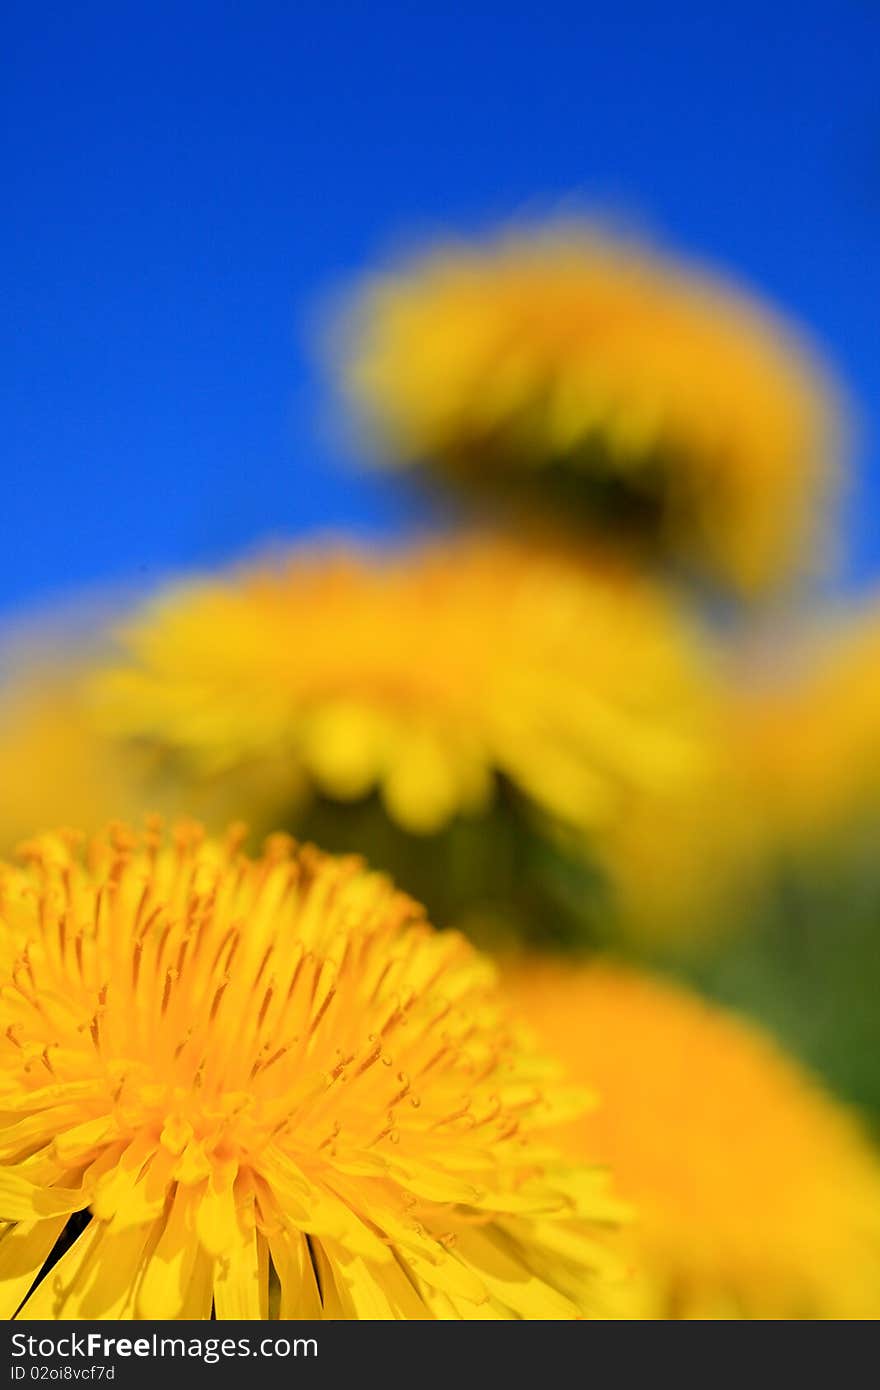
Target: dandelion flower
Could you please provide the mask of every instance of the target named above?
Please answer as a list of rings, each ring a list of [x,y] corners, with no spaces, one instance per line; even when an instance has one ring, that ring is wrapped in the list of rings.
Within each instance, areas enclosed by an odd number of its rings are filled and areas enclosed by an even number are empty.
[[[4,1314],[30,1318],[244,1318],[422,1319],[564,1318],[595,1315],[613,1282],[602,1240],[616,1215],[601,1173],[557,1158],[542,1136],[574,1100],[518,1043],[495,992],[492,967],[456,935],[434,933],[415,904],[354,859],[334,859],[276,836],[257,860],[243,856],[234,833],[219,842],[184,824],[167,839],[155,825],[140,836],[120,826],[80,846],[71,835],[45,835],[22,848],[23,867],[0,867],[0,974],[6,1026],[0,1050],[1,1178],[0,1284]]]
[[[512,968],[506,985],[541,1041],[567,1062],[573,1079],[588,1075],[600,1098],[599,1106],[560,1136],[572,1154],[587,1149],[612,1164],[621,1192],[635,1202],[639,1217],[632,1229],[635,1264],[643,1277],[641,1316],[657,1318],[876,1319],[880,1314],[880,1164],[852,1117],[759,1031],[680,989],[607,964],[574,970],[533,962]]]
[[[379,557],[350,553],[293,555],[285,562],[169,590],[122,633],[122,658],[94,682],[95,709],[112,735],[164,746],[192,778],[209,778],[263,759],[287,769],[289,801],[312,789],[336,801],[353,801],[377,790],[392,821],[413,834],[434,834],[458,815],[485,811],[500,780],[551,819],[580,836],[622,814],[639,788],[688,781],[699,758],[709,682],[702,644],[663,593],[627,573],[508,539],[466,536]]]
[[[616,240],[588,224],[562,223],[506,236],[495,244],[441,246],[410,268],[370,279],[351,309],[342,372],[357,408],[375,428],[387,458],[405,464],[429,464],[448,479],[535,506],[549,505],[557,517],[582,519],[754,596],[812,564],[839,464],[842,412],[829,381],[796,336],[760,304],[722,282],[628,240]]]

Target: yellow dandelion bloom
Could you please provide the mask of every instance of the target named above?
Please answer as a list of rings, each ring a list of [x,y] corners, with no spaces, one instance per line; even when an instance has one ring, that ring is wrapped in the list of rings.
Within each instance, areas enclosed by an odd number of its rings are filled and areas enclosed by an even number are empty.
[[[287,769],[289,802],[310,788],[336,800],[356,800],[377,789],[392,820],[412,833],[434,833],[460,813],[484,811],[500,778],[554,820],[580,834],[621,816],[637,789],[688,780],[698,759],[708,687],[702,645],[668,598],[631,575],[507,539],[480,536],[447,540],[380,557],[353,553],[292,555],[287,562],[171,589],[122,633],[123,659],[94,681],[95,708],[112,734],[158,743],[197,779],[268,760]]]
[[[585,1149],[612,1164],[621,1192],[634,1201],[639,1215],[631,1230],[636,1264],[642,1275],[641,1316],[653,1318],[874,1319],[880,1317],[880,1164],[852,1117],[757,1030],[679,988],[607,964],[573,970],[532,961],[510,969],[507,987],[540,1039],[568,1063],[572,1077],[589,1076],[601,1099],[597,1108],[563,1133],[563,1142],[573,1154]]]
[[[407,269],[371,279],[355,302],[346,329],[342,371],[356,405],[375,429],[388,458],[404,463],[427,463],[458,482],[552,508],[556,515],[586,520],[750,593],[758,593],[813,564],[839,462],[842,410],[824,373],[791,330],[739,290],[632,241],[614,239],[588,224],[558,223],[531,234],[515,231],[492,245],[444,245]]]
[[[31,1318],[246,1318],[415,1319],[565,1318],[596,1315],[613,1283],[600,1239],[617,1217],[598,1171],[558,1159],[542,1137],[574,1099],[517,1042],[495,990],[493,968],[457,935],[434,933],[415,904],[354,859],[334,859],[276,836],[257,860],[241,855],[234,833],[219,842],[184,824],[168,839],[155,826],[141,836],[119,826],[79,847],[71,835],[45,835],[22,848],[23,867],[0,866],[0,978],[6,1027],[0,1045],[0,1301],[4,1315]],[[38,1273],[53,1249],[57,1258],[41,1280]]]
[[[802,852],[849,834],[860,821],[876,824],[880,814],[880,604],[876,598],[855,609],[827,616],[775,663],[777,670],[734,691],[730,747],[744,769],[750,797],[767,831],[767,847]]]

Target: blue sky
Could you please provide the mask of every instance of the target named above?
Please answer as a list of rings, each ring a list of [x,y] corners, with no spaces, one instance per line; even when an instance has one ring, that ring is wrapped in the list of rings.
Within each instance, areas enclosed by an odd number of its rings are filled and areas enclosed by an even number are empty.
[[[831,354],[861,405],[864,440],[848,524],[848,575],[860,584],[880,570],[880,334],[880,7],[872,0],[762,4],[651,3],[433,4],[312,2],[39,4],[10,7],[0,80],[8,209],[0,223],[0,292],[4,306],[0,426],[4,459],[0,609],[45,602],[70,589],[120,580],[146,583],[176,567],[219,561],[262,538],[340,526],[386,531],[404,524],[407,505],[388,480],[347,470],[320,411],[308,327],[315,302],[401,241],[450,227],[465,230],[572,198],[639,220],[668,242],[729,268],[805,321]]]

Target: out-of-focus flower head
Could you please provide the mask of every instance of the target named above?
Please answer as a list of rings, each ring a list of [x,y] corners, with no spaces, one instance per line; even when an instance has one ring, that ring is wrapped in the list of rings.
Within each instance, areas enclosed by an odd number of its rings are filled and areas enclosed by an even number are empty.
[[[616,1296],[607,1239],[618,1213],[599,1171],[558,1158],[543,1136],[580,1099],[554,1082],[552,1068],[522,1049],[496,990],[492,966],[457,935],[434,933],[415,904],[355,859],[333,859],[275,836],[257,860],[240,854],[236,834],[211,842],[193,825],[179,825],[169,838],[154,826],[141,836],[121,826],[80,846],[70,833],[42,836],[23,847],[24,868],[0,865],[0,975],[6,1028],[0,1044],[0,1220],[0,1293],[3,1315],[30,1318],[191,1318],[471,1319],[597,1317]]]
[[[880,1315],[880,1162],[853,1118],[759,1031],[679,988],[606,963],[574,970],[534,959],[510,967],[506,986],[541,1041],[567,1063],[573,1080],[588,1076],[599,1094],[599,1107],[565,1130],[569,1152],[590,1151],[613,1165],[621,1191],[635,1203],[640,1216],[632,1231],[635,1264],[642,1277],[642,1318],[875,1319]]]
[[[112,745],[101,735],[79,693],[84,669],[103,651],[99,635],[118,611],[107,594],[84,594],[68,604],[4,624],[0,633],[0,855],[10,852],[21,838],[31,835],[36,824],[78,824],[96,829],[113,816],[137,816],[141,811],[137,789],[150,761],[148,752],[130,746]]]
[[[706,725],[702,763],[689,782],[679,781],[632,798],[627,813],[616,818],[599,837],[599,860],[609,883],[613,885],[616,926],[633,944],[702,950],[716,946],[721,939],[740,934],[743,911],[753,904],[767,850],[766,837],[757,826],[751,786],[744,783],[742,766],[736,761],[723,708]]]
[[[8,684],[0,698],[0,847],[7,852],[48,814],[56,824],[100,824],[116,811],[132,814],[141,772],[139,750],[109,743],[96,728],[78,697],[78,674],[71,669],[49,665],[30,668]]]
[[[188,806],[217,826],[226,824],[238,814],[241,803],[264,805],[275,802],[279,780],[286,792],[290,780],[275,763],[263,762],[238,771],[236,777],[217,777],[202,786],[180,777],[158,749],[143,741],[110,738],[93,712],[89,691],[93,667],[65,657],[57,661],[23,652],[21,662],[8,678],[0,696],[0,853],[10,853],[38,824],[75,825],[95,831],[119,814],[134,820],[159,807],[164,815],[181,815]],[[98,651],[107,652],[99,642],[92,659],[99,660]]]
[[[750,796],[766,829],[768,850],[804,853],[848,835],[860,825],[880,824],[880,600],[876,599],[817,618],[798,639],[776,647],[769,661],[759,662],[757,674],[743,679],[735,690],[730,745],[748,780]]]
[[[425,465],[461,484],[537,508],[545,504],[557,518],[592,522],[602,532],[754,596],[805,573],[823,549],[830,501],[838,479],[843,415],[836,391],[797,335],[747,294],[695,268],[584,222],[556,222],[532,232],[515,229],[495,242],[441,245],[412,265],[367,281],[342,324],[342,375],[359,412],[372,424],[387,462]]]
[[[284,561],[170,589],[126,628],[121,659],[94,681],[95,707],[111,734],[163,746],[196,780],[268,760],[289,770],[289,802],[309,787],[335,800],[354,800],[378,789],[390,818],[411,833],[435,833],[459,814],[485,810],[501,780],[545,816],[577,838],[611,824],[639,791],[689,781],[699,763],[710,681],[700,640],[667,595],[618,566],[586,562],[581,556],[482,534],[445,539],[380,556],[344,551],[294,554]]]

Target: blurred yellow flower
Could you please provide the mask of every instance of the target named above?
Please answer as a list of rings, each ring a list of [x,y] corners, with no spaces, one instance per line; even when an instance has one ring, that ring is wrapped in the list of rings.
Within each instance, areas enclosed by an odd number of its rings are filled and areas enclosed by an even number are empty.
[[[541,1042],[568,1064],[573,1080],[588,1078],[601,1097],[598,1107],[560,1135],[569,1152],[597,1154],[613,1167],[621,1192],[635,1202],[639,1217],[632,1230],[635,1265],[642,1280],[640,1316],[653,1318],[872,1319],[880,1318],[880,1163],[853,1119],[759,1031],[674,986],[607,964],[575,969],[530,960],[511,967],[505,984]]]
[[[357,407],[374,427],[390,461],[430,464],[457,481],[552,509],[569,520],[591,518],[606,534],[637,541],[683,565],[700,569],[747,593],[757,594],[814,564],[839,466],[843,413],[828,379],[796,335],[760,304],[718,279],[587,224],[560,221],[533,233],[514,231],[492,245],[443,245],[412,266],[368,281],[343,322],[343,375]]]
[[[112,746],[100,734],[79,697],[80,673],[68,668],[39,665],[9,682],[0,699],[0,847],[6,853],[48,816],[50,823],[98,826],[114,813],[137,814],[136,788],[142,772],[140,752],[130,747]]]
[[[458,814],[485,810],[500,778],[576,837],[611,824],[641,791],[690,781],[699,763],[709,684],[700,640],[661,591],[620,569],[499,537],[466,535],[379,557],[351,552],[294,554],[284,562],[170,589],[122,634],[123,657],[93,682],[94,709],[112,734],[166,748],[190,778],[210,778],[261,760],[286,770],[288,804],[308,788],[344,802],[378,789],[391,820],[413,833],[434,833]]]
[[[180,825],[168,839],[155,827],[138,836],[120,825],[80,847],[71,834],[43,836],[23,848],[24,868],[0,865],[0,975],[6,1026],[1,1042],[0,1297],[3,1315],[30,1318],[289,1318],[368,1319],[550,1319],[600,1315],[615,1286],[604,1241],[618,1216],[599,1172],[557,1157],[542,1135],[578,1101],[520,1046],[497,994],[492,966],[455,934],[435,934],[416,905],[354,859],[332,859],[275,836],[257,860],[241,855],[236,836],[206,841],[196,826]],[[34,1289],[30,1287],[51,1251],[61,1256]]]
[[[136,820],[158,806],[164,814],[179,815],[188,805],[216,825],[224,825],[237,815],[240,801],[272,804],[282,772],[274,762],[256,762],[233,777],[217,777],[201,785],[190,785],[145,741],[113,739],[102,728],[93,711],[88,691],[92,670],[63,660],[55,663],[23,653],[19,668],[0,691],[0,853],[9,853],[38,824],[75,825],[94,832],[118,814]],[[285,791],[290,779],[282,778]]]
[[[875,823],[880,817],[880,601],[876,599],[815,621],[801,640],[778,645],[769,671],[763,671],[758,679],[742,681],[736,689],[731,724],[731,749],[744,771],[751,801],[767,830],[767,848],[808,852],[818,844],[850,834],[859,821]]]
[[[598,837],[597,857],[614,889],[616,921],[624,935],[643,946],[651,944],[705,946],[741,929],[744,904],[751,902],[767,843],[756,825],[755,809],[743,783],[742,771],[725,739],[726,725],[720,712],[718,718],[707,722],[701,767],[691,780],[643,793]]]

